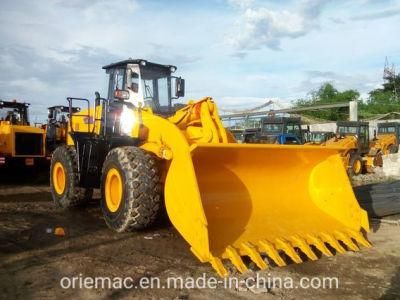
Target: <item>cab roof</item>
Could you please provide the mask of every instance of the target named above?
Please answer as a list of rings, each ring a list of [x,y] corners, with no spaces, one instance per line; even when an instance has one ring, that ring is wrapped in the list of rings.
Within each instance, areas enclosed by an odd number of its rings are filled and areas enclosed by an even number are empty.
[[[400,123],[398,122],[386,122],[382,123],[378,123],[378,128],[393,127],[395,127],[400,126]]]
[[[358,121],[339,121],[335,124],[337,124],[337,126],[343,126],[352,127],[365,126],[369,126],[369,124],[368,122]]]
[[[13,101],[4,101],[0,99],[0,108],[24,108],[30,105],[29,103]]]
[[[166,68],[168,69],[172,67],[176,69],[176,66],[172,65],[166,65],[150,62],[146,60],[142,59],[135,59],[129,58],[129,59],[109,64],[102,67],[102,69],[106,69],[105,70],[118,67],[126,67],[127,64],[143,64],[146,66],[152,66],[162,68]]]

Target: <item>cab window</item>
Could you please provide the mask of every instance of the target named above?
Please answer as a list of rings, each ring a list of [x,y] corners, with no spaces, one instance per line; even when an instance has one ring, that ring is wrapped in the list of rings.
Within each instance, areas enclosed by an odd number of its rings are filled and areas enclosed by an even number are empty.
[[[396,131],[395,127],[379,127],[378,130],[379,133],[395,133]]]

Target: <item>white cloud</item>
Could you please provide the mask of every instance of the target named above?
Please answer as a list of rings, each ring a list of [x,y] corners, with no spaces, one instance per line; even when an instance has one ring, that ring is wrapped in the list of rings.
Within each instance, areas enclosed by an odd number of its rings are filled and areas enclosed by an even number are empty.
[[[221,113],[245,110],[253,109],[263,105],[269,102],[269,101],[273,101],[275,103],[261,110],[278,109],[288,107],[290,102],[276,97],[271,98],[253,97],[228,96],[226,96],[219,99],[217,99],[219,107],[219,110]]]
[[[352,89],[357,90],[360,92],[362,98],[366,99],[368,95],[368,92],[380,86],[383,80],[378,75],[381,70],[376,70],[375,72],[367,74],[352,73],[352,74],[345,73],[341,73],[330,71],[318,71],[315,70],[306,72],[308,77],[303,81],[302,81],[298,87],[301,91],[307,90],[309,91],[318,89],[323,83],[330,82],[340,91]]]
[[[19,79],[13,80],[8,83],[10,87],[23,88],[25,91],[30,92],[44,92],[49,89],[49,86],[44,82],[39,79],[34,77],[30,77],[30,78]]]
[[[396,16],[400,14],[400,8],[398,7],[396,8],[388,9],[381,11],[370,13],[357,15],[352,17],[352,19],[356,21],[370,20],[381,19]]]
[[[313,0],[308,1],[303,1],[301,6],[296,9],[290,10],[283,9],[279,10],[270,9],[265,7],[246,7],[238,24],[236,32],[227,38],[227,42],[237,50],[252,50],[267,47],[274,50],[280,49],[281,40],[285,38],[296,38],[305,35],[319,26],[318,20],[322,7],[327,1]]]
[[[253,0],[228,0],[229,4],[230,4],[235,7],[242,9],[248,8],[252,6],[254,2]]]
[[[197,99],[209,95],[213,97],[221,107],[238,108],[249,108],[265,103],[266,99],[275,99],[284,102],[305,96],[308,91],[323,82],[332,80],[340,88],[357,88],[362,93],[367,92],[381,82],[382,71],[385,55],[392,57],[397,66],[400,50],[398,41],[394,37],[398,35],[398,17],[385,18],[372,22],[365,20],[349,22],[355,14],[363,16],[389,9],[387,2],[369,0],[345,1],[331,1],[332,5],[324,6],[329,0],[324,1],[214,0],[217,5],[212,5],[207,1],[186,1],[184,5],[177,1],[110,0],[44,0],[38,1],[17,0],[13,1],[0,1],[0,98],[9,99],[16,98],[32,103],[31,111],[45,117],[47,105],[65,103],[66,96],[80,96],[92,99],[94,91],[106,89],[106,76],[100,66],[129,57],[138,57],[178,66],[177,76],[185,77],[187,98]],[[329,71],[333,74],[311,76],[306,70]],[[228,34],[230,45],[223,41]],[[282,51],[269,51],[278,48]]]

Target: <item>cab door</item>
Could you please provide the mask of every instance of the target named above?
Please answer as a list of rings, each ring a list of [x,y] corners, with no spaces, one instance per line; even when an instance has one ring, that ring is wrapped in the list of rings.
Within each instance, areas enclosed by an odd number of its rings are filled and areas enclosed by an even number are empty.
[[[361,152],[365,153],[369,151],[369,129],[368,125],[361,125],[359,128],[358,138],[358,142],[359,148]]]

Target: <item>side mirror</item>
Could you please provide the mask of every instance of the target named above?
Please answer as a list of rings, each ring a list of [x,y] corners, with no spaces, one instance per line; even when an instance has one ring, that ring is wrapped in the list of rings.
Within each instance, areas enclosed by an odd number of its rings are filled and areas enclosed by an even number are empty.
[[[175,95],[177,98],[182,97],[184,97],[185,93],[185,80],[180,77],[178,77],[177,79],[176,77],[175,88]]]

